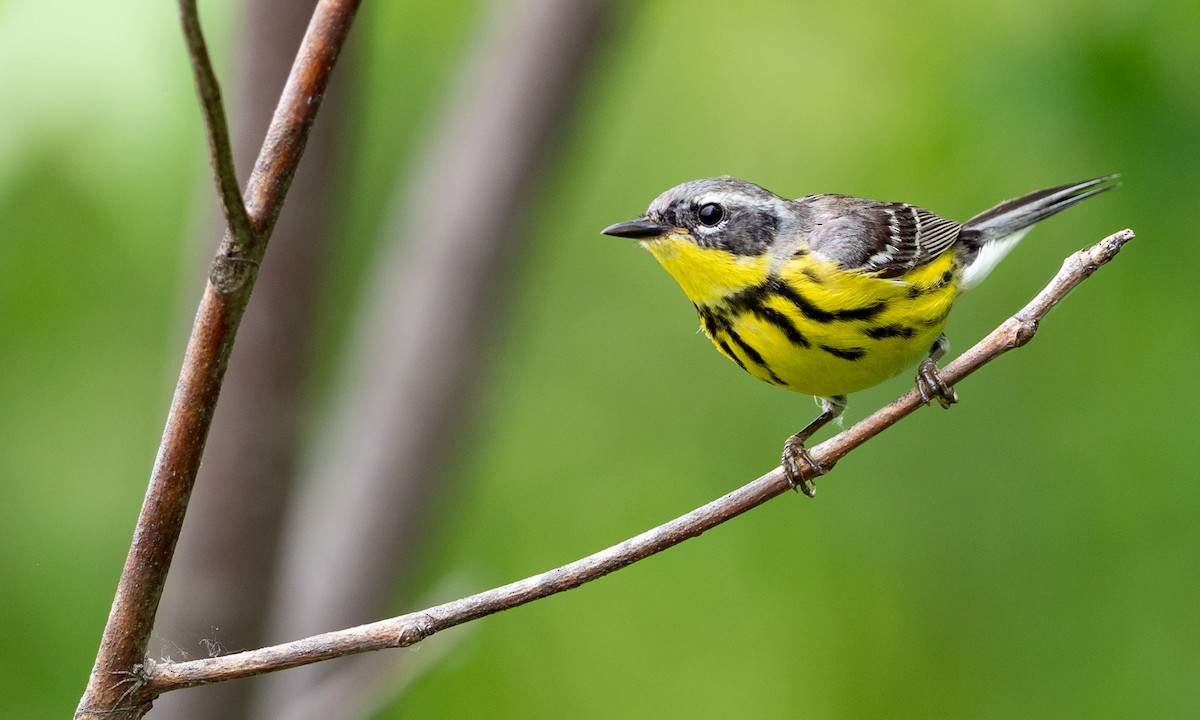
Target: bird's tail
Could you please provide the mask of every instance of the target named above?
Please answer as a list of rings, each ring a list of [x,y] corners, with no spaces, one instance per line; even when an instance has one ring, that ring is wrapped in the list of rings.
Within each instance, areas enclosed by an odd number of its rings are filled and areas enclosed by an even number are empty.
[[[1116,187],[1118,175],[1114,174],[1085,181],[1057,186],[1033,192],[1018,198],[1006,201],[973,217],[965,223],[960,234],[960,240],[965,248],[974,254],[963,273],[962,288],[967,289],[979,284],[1023,237],[1034,224],[1101,192]]]

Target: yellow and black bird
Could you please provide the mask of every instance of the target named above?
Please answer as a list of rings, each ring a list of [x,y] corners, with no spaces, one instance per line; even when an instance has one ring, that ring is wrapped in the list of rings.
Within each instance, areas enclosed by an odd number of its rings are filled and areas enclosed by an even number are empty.
[[[1035,223],[1115,186],[1113,175],[1037,191],[1002,203],[961,224],[907,203],[877,201],[834,194],[817,194],[790,201],[752,183],[727,177],[694,180],[671,188],[654,200],[643,217],[609,226],[602,233],[639,240],[679,284],[697,310],[703,330],[720,352],[753,376],[780,387],[820,398],[822,413],[785,443],[782,464],[789,483],[812,496],[812,478],[828,470],[814,463],[803,446],[807,439],[846,409],[846,395],[880,383],[922,359],[916,383],[926,403],[935,398],[946,408],[958,399],[939,377],[935,362],[948,349],[943,330],[957,294],[980,283]]]

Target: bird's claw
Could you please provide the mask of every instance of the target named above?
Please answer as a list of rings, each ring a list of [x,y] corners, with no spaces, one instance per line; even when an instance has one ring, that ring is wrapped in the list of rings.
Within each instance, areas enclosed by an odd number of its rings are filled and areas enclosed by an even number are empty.
[[[927,358],[920,363],[916,380],[916,387],[925,405],[929,403],[936,398],[943,408],[948,408],[953,404],[958,402],[957,393],[942,378],[935,363],[932,358]]]
[[[834,464],[823,465],[815,461],[804,444],[804,439],[797,434],[789,437],[784,446],[781,463],[785,476],[790,487],[801,492],[810,498],[815,496],[815,488],[814,483],[816,478],[827,473],[832,468]]]

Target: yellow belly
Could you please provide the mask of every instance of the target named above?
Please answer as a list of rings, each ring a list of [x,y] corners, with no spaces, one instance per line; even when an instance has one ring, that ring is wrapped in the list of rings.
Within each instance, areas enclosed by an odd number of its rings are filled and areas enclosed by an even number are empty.
[[[676,279],[697,308],[704,331],[720,351],[752,375],[767,382],[802,393],[826,397],[852,393],[882,382],[925,357],[945,326],[961,272],[952,248],[927,265],[899,278],[886,279],[843,270],[834,263],[808,254],[793,258],[772,271],[769,256],[740,257],[688,243],[648,244],[650,250]]]

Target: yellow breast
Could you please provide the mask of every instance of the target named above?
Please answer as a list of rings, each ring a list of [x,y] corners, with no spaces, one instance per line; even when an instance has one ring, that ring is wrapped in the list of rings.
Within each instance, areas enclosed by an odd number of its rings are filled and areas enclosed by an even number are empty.
[[[961,272],[953,247],[930,263],[898,278],[886,279],[842,269],[837,263],[805,253],[772,268],[771,255],[741,256],[697,245],[683,237],[667,237],[645,244],[696,306],[705,332],[720,351],[752,375],[767,382],[802,393],[826,397],[848,394],[877,384],[923,359],[944,328]]]

